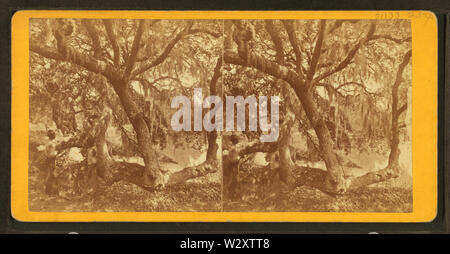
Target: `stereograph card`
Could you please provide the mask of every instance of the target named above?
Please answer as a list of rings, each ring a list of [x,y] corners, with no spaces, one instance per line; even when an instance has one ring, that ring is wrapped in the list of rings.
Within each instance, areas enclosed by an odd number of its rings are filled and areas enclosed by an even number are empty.
[[[437,22],[433,13],[424,11],[126,11],[18,11],[12,18],[12,86],[11,213],[16,220],[38,222],[91,222],[96,221],[169,222],[430,222],[437,215]]]

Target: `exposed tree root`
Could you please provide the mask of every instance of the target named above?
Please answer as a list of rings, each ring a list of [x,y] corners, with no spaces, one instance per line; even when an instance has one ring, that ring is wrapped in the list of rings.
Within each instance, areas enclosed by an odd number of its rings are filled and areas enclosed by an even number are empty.
[[[367,173],[364,175],[357,177],[348,179],[350,180],[348,184],[348,190],[352,190],[360,188],[368,185],[386,181],[393,178],[397,178],[399,175],[399,170],[398,166],[394,166],[389,167],[389,166],[385,168],[380,170]]]
[[[143,175],[145,171],[145,167],[141,165],[136,163],[120,162],[115,162],[111,163],[111,176],[106,180],[109,184],[121,180],[129,182],[139,186],[144,189],[151,191],[155,190],[155,189],[178,184],[194,178],[200,177],[217,171],[218,167],[217,163],[213,162],[206,161],[195,166],[185,168],[179,171],[172,173],[167,172],[164,176],[164,185],[160,186],[150,187],[146,185],[143,180]]]
[[[355,177],[350,177],[345,179],[347,187],[346,191],[355,190],[365,186],[382,182],[395,178],[399,177],[399,171],[398,167],[386,167],[386,168],[376,171],[369,172],[361,176]],[[294,170],[295,180],[295,186],[307,186],[318,189],[326,193],[331,194],[336,194],[334,193],[330,193],[327,188],[325,182],[326,184],[327,171],[317,168],[302,167],[298,167]]]

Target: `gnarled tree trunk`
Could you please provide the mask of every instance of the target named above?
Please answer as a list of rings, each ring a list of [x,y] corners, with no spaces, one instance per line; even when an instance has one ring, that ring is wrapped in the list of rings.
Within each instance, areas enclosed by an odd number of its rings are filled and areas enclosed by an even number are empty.
[[[337,193],[342,193],[346,191],[344,172],[333,150],[333,140],[329,131],[313,100],[312,94],[310,90],[304,90],[296,89],[296,93],[300,100],[307,117],[317,136],[319,141],[319,147],[321,154],[321,156],[325,163],[328,172],[328,176],[325,182],[325,189]]]
[[[127,89],[127,82],[120,79],[116,80],[111,80],[115,91],[116,92],[127,115],[136,133],[139,147],[144,161],[146,170],[143,175],[143,185],[150,187],[162,187],[164,184],[162,174],[159,169],[159,164],[157,160],[157,156],[152,146],[152,141],[148,127],[144,119],[144,116],[138,108],[138,107],[131,97]]]

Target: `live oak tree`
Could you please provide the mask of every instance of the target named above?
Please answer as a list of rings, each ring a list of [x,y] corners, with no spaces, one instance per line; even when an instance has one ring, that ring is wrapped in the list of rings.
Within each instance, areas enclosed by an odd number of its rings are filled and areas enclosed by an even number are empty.
[[[301,120],[303,111],[318,140],[318,145],[322,159],[326,163],[327,175],[319,174],[317,187],[332,193],[343,193],[347,190],[383,181],[398,176],[399,172],[398,162],[399,152],[398,148],[399,138],[399,118],[407,106],[406,102],[399,103],[399,88],[405,80],[403,76],[405,68],[409,66],[411,55],[411,40],[409,23],[405,21],[323,20],[271,20],[265,21],[224,21],[225,37],[224,61],[228,64],[247,67],[273,77],[279,81],[286,101],[294,101],[291,111]],[[391,101],[387,102],[391,107],[390,140],[390,151],[389,162],[386,168],[375,170],[357,178],[346,178],[339,157],[333,149],[334,141],[323,115],[319,110],[317,99],[317,91],[319,87],[325,87],[329,94],[339,94],[346,86],[368,92],[369,88],[364,84],[369,80],[381,83],[386,87],[391,87],[389,76],[395,76],[391,90]],[[269,146],[256,142],[240,149],[242,154],[255,151],[267,151]],[[286,156],[279,159],[286,165],[292,165]],[[283,167],[284,174],[289,174],[290,167]]]
[[[159,155],[155,146],[154,133],[160,126],[162,112],[158,112],[159,120],[154,113],[162,109],[157,105],[152,105],[151,97],[177,87],[178,91],[186,91],[186,81],[208,87],[213,94],[220,74],[221,63],[219,46],[221,36],[219,23],[215,21],[153,20],[107,20],[71,19],[49,19],[31,21],[29,46],[32,58],[38,58],[42,61],[50,60],[59,64],[63,64],[67,70],[78,72],[78,76],[83,76],[87,81],[80,83],[75,80],[71,81],[75,87],[83,83],[86,87],[76,88],[81,92],[90,90],[89,86],[96,87],[101,98],[96,103],[102,123],[101,135],[95,135],[101,147],[105,147],[104,133],[113,118],[121,127],[125,122],[130,122],[136,135],[136,144],[145,164],[145,170],[136,164],[112,161],[110,156],[106,156],[108,149],[98,150],[105,152],[105,156],[99,156],[100,164],[107,174],[123,175],[114,172],[128,170],[143,173],[143,177],[137,179],[137,185],[153,188],[180,182],[216,171],[218,167],[214,151],[217,151],[216,134],[211,132],[208,140],[210,144],[205,162],[193,167],[189,167],[170,175],[163,173],[158,162]],[[60,149],[75,146],[83,146],[80,142],[82,135],[75,135],[76,137],[60,145]],[[59,70],[55,70],[61,76],[69,73]],[[139,93],[136,87],[140,87],[143,93]]]

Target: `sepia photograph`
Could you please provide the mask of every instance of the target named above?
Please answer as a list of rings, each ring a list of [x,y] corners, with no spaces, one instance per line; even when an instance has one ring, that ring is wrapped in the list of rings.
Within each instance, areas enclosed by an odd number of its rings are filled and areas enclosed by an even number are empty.
[[[288,19],[284,20],[210,19],[80,19],[34,18],[29,20],[29,138],[28,203],[30,211],[43,212],[370,212],[413,213],[412,132],[412,37],[410,20],[404,19]]]
[[[224,211],[285,212],[412,212],[411,95],[411,25],[409,20],[231,20],[224,22],[224,62],[224,92],[231,95],[277,95],[280,102],[274,112],[272,103],[267,103],[268,110],[259,113],[259,122],[267,114],[275,121],[277,142],[260,142],[259,137],[251,128],[251,119],[243,132],[224,134],[223,159],[224,185]],[[255,114],[256,101],[242,101],[249,115]],[[280,117],[272,118],[275,111]]]
[[[74,212],[171,212],[220,211],[222,186],[220,136],[217,132],[176,130],[171,126],[172,116],[178,111],[170,105],[174,97],[183,96],[192,100],[195,88],[201,89],[206,96],[218,92],[222,50],[222,22],[218,20],[74,19],[30,19],[30,71],[29,206],[31,211]]]

